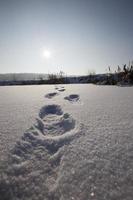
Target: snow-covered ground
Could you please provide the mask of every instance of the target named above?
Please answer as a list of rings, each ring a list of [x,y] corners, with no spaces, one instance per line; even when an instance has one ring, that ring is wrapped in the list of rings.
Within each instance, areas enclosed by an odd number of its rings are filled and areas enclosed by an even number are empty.
[[[94,200],[133,200],[133,87],[127,87],[84,85],[76,84],[78,85],[53,85],[0,87],[0,182],[0,200]]]

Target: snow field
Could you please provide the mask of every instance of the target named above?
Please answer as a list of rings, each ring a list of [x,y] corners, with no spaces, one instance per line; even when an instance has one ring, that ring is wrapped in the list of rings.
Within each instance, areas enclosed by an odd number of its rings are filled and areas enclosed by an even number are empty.
[[[133,115],[133,96],[132,87],[129,88],[87,85],[67,85],[65,86],[56,86],[53,88],[48,86],[42,87],[19,87],[17,91],[13,87],[10,91],[15,90],[15,94],[9,98],[10,102],[3,98],[4,112],[0,112],[0,116],[4,116],[0,120],[2,137],[7,137],[6,141],[2,140],[1,145],[6,142],[7,146],[11,143],[10,139],[12,135],[15,135],[15,130],[19,133],[19,125],[17,129],[20,115],[26,120],[24,122],[28,121],[30,115],[36,116],[34,123],[30,122],[27,131],[22,131],[22,135],[12,147],[8,157],[0,167],[0,199],[13,200],[73,200],[132,200],[133,194],[132,186],[133,184],[133,123],[132,119]],[[5,133],[10,127],[11,122],[6,124],[6,119],[12,118],[13,123],[16,122],[14,130],[10,129],[10,134]],[[48,95],[52,93],[58,93],[58,95]],[[27,112],[23,112],[23,108],[26,108]],[[37,111],[37,116],[34,112],[35,108]],[[27,106],[27,101],[30,104]],[[25,103],[22,108],[23,102]],[[0,103],[1,109],[3,108]],[[7,109],[6,115],[4,115]],[[24,127],[24,123],[21,125]]]
[[[81,130],[77,125],[75,120],[71,117],[69,113],[64,113],[60,105],[53,104],[49,104],[41,108],[36,119],[36,123],[29,129],[25,132],[20,141],[18,141],[12,150],[8,160],[8,164],[7,168],[3,171],[0,182],[0,195],[3,199],[28,199],[58,199],[54,188],[57,188],[56,181],[58,178],[58,173],[60,166],[61,160],[63,156],[65,150],[68,146],[70,142],[80,136],[81,136]],[[49,93],[44,96],[50,99],[55,97],[58,93]],[[58,88],[58,91],[61,92],[65,91],[65,87]],[[78,95],[72,95],[72,97],[77,98]],[[8,192],[5,190],[8,189]]]

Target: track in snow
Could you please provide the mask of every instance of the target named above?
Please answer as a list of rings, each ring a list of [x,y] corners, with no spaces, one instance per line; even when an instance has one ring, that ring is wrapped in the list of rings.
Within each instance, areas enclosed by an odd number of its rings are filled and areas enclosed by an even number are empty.
[[[56,90],[60,92],[64,92],[66,90],[64,86],[56,86],[55,89]]]
[[[50,99],[58,95],[58,93],[56,92],[52,92],[54,93],[49,93],[45,95],[45,97]]]
[[[79,95],[77,94],[71,94],[71,95],[64,97],[64,99],[69,101],[70,102],[76,102],[80,100]]]
[[[51,105],[47,105],[41,108],[35,123],[30,129],[25,132],[20,141],[17,142],[10,155],[9,154],[9,159],[4,167],[2,176],[0,180],[0,193],[2,196],[2,200],[15,200],[21,199],[26,200],[33,199],[44,200],[44,198],[47,200],[55,199],[53,200],[59,199],[56,195],[54,188],[56,188],[56,181],[58,177],[58,171],[60,170],[61,162],[65,149],[67,148],[71,141],[75,139],[80,136],[80,132],[75,120],[68,113],[64,113],[60,105],[53,104]]]

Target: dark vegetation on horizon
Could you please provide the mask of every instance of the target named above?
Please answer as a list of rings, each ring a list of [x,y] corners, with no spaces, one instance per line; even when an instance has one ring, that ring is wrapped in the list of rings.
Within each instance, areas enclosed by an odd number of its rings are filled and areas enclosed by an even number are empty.
[[[118,64],[117,69],[114,74],[113,72],[112,74],[111,69],[111,67],[108,67],[107,79],[105,80],[105,84],[114,85],[132,85],[133,83],[133,61],[131,66],[129,61],[129,65],[123,65],[123,67],[120,67]]]
[[[60,84],[79,83],[90,83],[102,85],[132,85],[133,83],[133,61],[131,66],[129,62],[129,64],[127,67],[126,63],[123,67],[118,66],[116,71],[114,72],[112,72],[111,67],[108,67],[108,72],[104,74],[102,74],[88,73],[88,75],[84,76],[66,76],[64,72],[62,71],[61,71],[57,74],[11,74],[0,74],[0,84],[1,86],[8,85],[28,85],[55,84]]]

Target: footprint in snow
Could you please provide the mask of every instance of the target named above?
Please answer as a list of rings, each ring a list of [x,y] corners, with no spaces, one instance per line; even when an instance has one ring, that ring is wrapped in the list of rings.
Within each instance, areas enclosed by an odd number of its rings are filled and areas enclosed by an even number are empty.
[[[58,95],[58,93],[56,92],[52,92],[54,93],[49,93],[45,95],[45,97],[50,99]]]
[[[64,92],[66,90],[64,86],[59,86],[61,87],[55,87],[55,90],[58,90],[60,92]]]
[[[60,88],[56,87],[55,86],[55,90],[58,90]]]
[[[68,113],[64,113],[59,105],[54,105],[54,104],[52,105],[45,106],[40,110],[39,117],[41,117],[37,119],[37,128],[45,135],[56,136],[60,135],[67,134],[68,131],[70,131],[75,128],[75,121]]]
[[[2,194],[3,199],[8,199],[12,200],[17,199],[23,199],[28,200],[30,195],[31,199],[38,199],[38,196],[36,198],[35,194],[40,194],[39,199],[43,200],[45,195],[46,200],[54,199],[54,194],[52,190],[55,187],[58,176],[58,172],[60,168],[61,163],[61,159],[64,153],[70,142],[80,136],[80,132],[77,127],[76,122],[68,113],[64,113],[60,105],[48,105],[41,108],[35,124],[28,130],[24,134],[21,139],[17,142],[15,146],[10,153],[8,161],[6,162],[8,166],[3,173],[3,178],[0,179],[0,194]]]
[[[69,100],[67,101],[74,103],[72,102],[76,102],[80,100],[80,99],[79,95],[75,94],[72,94],[63,98],[66,100]]]
[[[42,107],[40,111],[39,116],[36,120],[36,124],[29,130],[24,133],[23,140],[28,142],[31,143],[31,146],[43,146],[47,150],[49,154],[53,154],[55,153],[62,147],[66,144],[67,144],[74,138],[77,133],[76,129],[75,120],[67,113],[63,113],[63,112],[60,106],[58,105],[52,104],[54,105],[49,105]]]
[[[64,88],[62,88],[57,90],[60,92],[63,92],[67,89]]]

